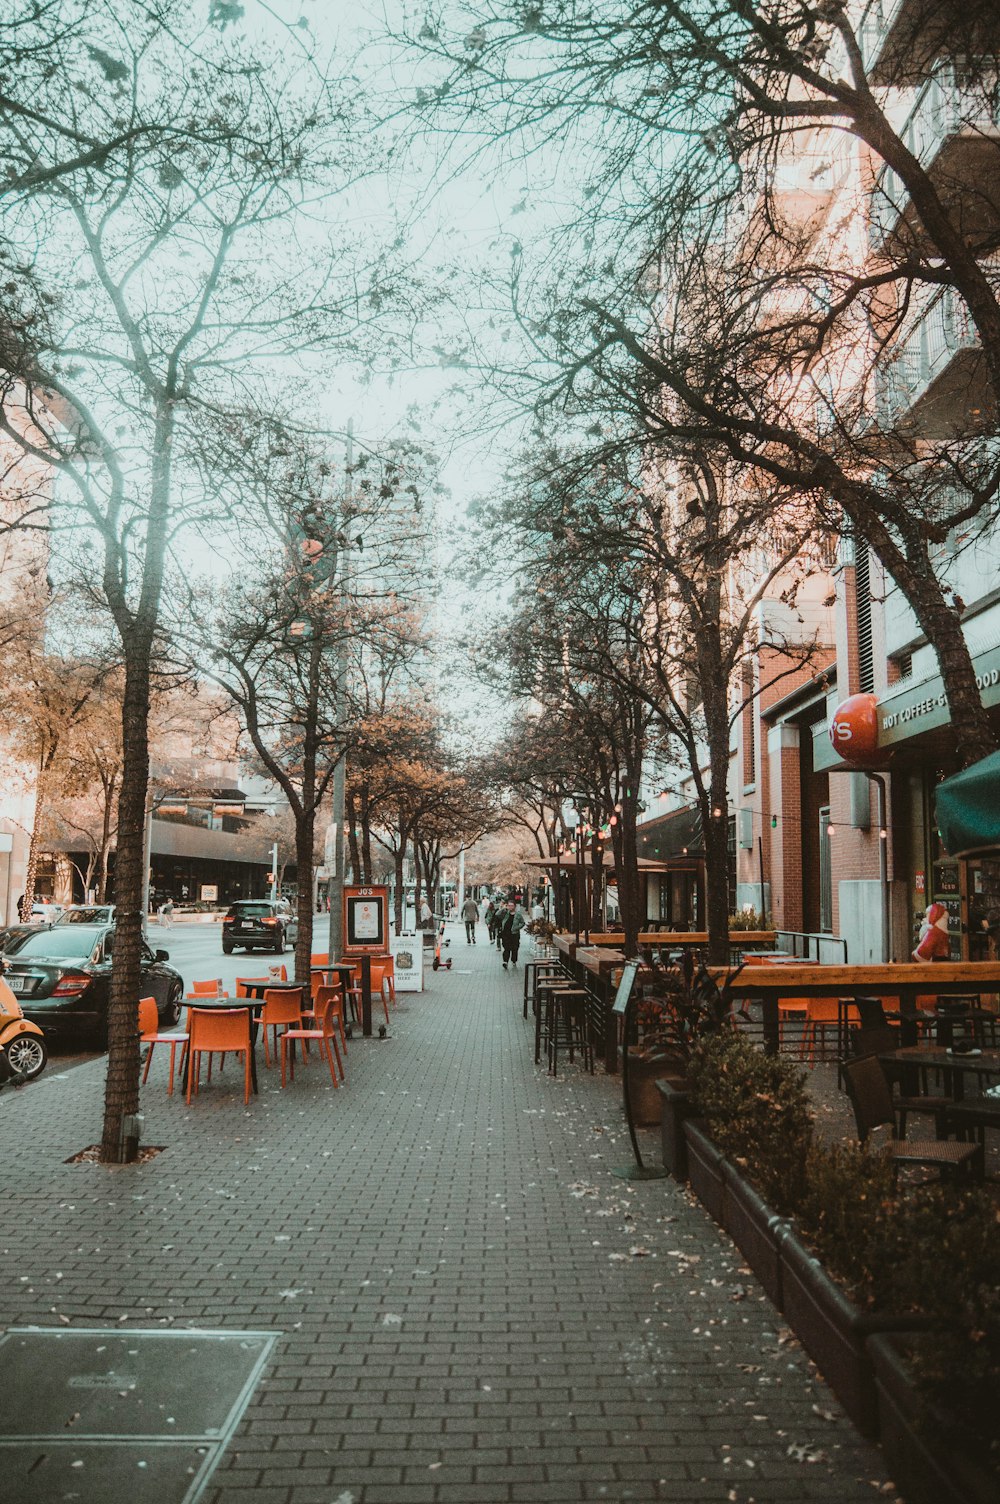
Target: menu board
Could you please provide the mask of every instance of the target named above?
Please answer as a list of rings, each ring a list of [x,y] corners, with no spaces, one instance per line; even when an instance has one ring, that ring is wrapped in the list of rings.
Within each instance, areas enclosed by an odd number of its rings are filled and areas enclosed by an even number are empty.
[[[384,887],[345,887],[343,891],[344,915],[344,948],[347,953],[368,952],[374,954],[387,954],[387,940],[388,890]]]
[[[934,891],[932,895],[932,901],[943,905],[949,913],[948,928],[950,945],[949,960],[958,961],[962,959],[962,906],[958,863],[936,862],[933,871]]]

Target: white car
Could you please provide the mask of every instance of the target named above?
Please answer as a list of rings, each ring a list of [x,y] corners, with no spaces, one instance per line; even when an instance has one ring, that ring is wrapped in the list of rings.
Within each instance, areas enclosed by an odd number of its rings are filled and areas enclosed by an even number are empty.
[[[43,920],[53,923],[59,919],[63,912],[63,906],[53,903],[35,901],[32,906],[32,920]]]
[[[60,910],[57,916],[53,916],[53,922],[59,926],[71,924],[113,924],[115,919],[115,904],[71,904]]]

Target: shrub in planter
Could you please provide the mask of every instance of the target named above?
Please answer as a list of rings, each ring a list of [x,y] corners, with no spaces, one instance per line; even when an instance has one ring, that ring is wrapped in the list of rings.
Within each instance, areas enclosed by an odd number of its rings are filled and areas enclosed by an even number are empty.
[[[873,1303],[870,1276],[873,1246],[878,1240],[878,1226],[896,1214],[899,1200],[891,1163],[885,1155],[856,1143],[837,1144],[827,1147],[812,1142],[807,1155],[803,1193],[797,1209],[796,1225],[815,1249],[828,1272],[843,1282],[864,1306]]]
[[[921,1312],[933,1321],[933,1330],[921,1334],[906,1356],[925,1408],[917,1423],[959,1447],[995,1474],[1000,1498],[1000,1292],[1000,1209],[987,1191],[927,1185],[902,1196],[894,1215],[877,1219],[869,1245],[869,1287],[873,1304],[900,1312]]]
[[[878,1315],[926,1328],[906,1344],[902,1360],[908,1365],[921,1406],[910,1419],[917,1428],[968,1455],[977,1466],[995,1472],[1000,1496],[1000,1448],[996,1419],[1000,1411],[1000,1210],[987,1191],[938,1185],[897,1186],[885,1155],[845,1145],[811,1151],[807,1169],[807,1188],[797,1221],[825,1267],[845,1284],[855,1302]]]
[[[694,1054],[689,1072],[696,1111],[724,1156],[740,1168],[762,1196],[777,1212],[792,1210],[802,1200],[806,1163],[812,1132],[803,1071],[781,1056],[765,1056],[737,1032],[728,1031],[704,1040]]]

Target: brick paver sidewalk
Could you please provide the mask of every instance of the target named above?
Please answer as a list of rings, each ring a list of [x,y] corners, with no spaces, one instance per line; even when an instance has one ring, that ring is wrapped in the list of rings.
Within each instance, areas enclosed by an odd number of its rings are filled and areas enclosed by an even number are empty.
[[[280,1331],[274,1358],[203,1498],[231,1504],[251,1493],[255,1504],[535,1504],[576,1500],[869,1501],[886,1485],[880,1453],[859,1439],[733,1250],[687,1193],[670,1181],[629,1184],[610,1172],[631,1159],[617,1080],[571,1068],[555,1082],[533,1064],[531,1026],[521,1018],[521,969],[506,974],[483,932],[474,948],[452,927],[453,971],[431,975],[424,995],[400,998],[390,1040],[351,1043],[346,1086],[335,1092],[316,1061],[284,1093],[261,1061],[261,1093],[245,1111],[232,1068],[191,1106],[165,1096],[165,1062],[144,1091],[145,1140],[166,1150],[143,1167],[113,1170],[63,1162],[98,1136],[104,1071],[99,1061],[0,1096],[6,1165],[0,1326],[218,1327]]]

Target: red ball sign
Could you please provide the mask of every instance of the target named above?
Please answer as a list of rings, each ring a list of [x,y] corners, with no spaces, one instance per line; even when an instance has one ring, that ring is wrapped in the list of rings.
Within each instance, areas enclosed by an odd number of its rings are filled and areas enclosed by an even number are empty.
[[[878,737],[879,728],[877,710],[877,697],[873,694],[857,694],[848,698],[838,706],[830,722],[829,733],[833,747],[843,760],[860,765],[874,763],[880,760]]]

